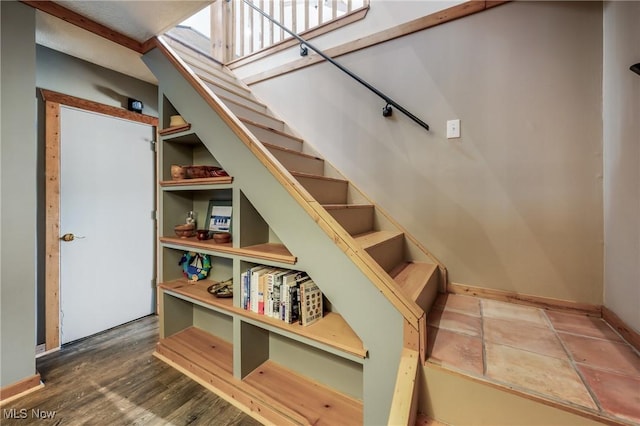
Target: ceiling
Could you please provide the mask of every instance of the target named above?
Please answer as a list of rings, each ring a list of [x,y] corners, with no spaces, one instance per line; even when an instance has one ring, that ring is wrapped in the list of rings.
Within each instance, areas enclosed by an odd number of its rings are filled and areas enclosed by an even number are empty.
[[[163,33],[186,19],[208,5],[213,0],[176,0],[166,1],[144,0],[76,0],[72,1],[56,1],[57,4],[142,43],[155,36]],[[157,80],[140,59],[141,54],[39,10],[36,12],[36,42],[41,45],[116,71],[156,84]]]

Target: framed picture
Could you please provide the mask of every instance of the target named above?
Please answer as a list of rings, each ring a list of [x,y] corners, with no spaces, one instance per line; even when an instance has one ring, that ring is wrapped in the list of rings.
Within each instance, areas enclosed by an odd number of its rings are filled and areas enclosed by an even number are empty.
[[[206,229],[213,232],[231,232],[231,228],[232,210],[231,201],[210,200],[209,203],[206,224]]]

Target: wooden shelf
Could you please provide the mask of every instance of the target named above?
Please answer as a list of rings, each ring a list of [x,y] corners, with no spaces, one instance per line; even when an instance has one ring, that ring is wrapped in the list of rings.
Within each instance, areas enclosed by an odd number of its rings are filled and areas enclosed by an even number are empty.
[[[194,132],[189,130],[185,128],[185,129],[175,132],[169,134],[161,135],[163,142],[177,143],[181,144],[190,145],[195,145],[203,143]]]
[[[211,280],[202,280],[195,282],[188,281],[186,278],[180,278],[172,281],[161,283],[158,286],[163,289],[168,290],[181,295],[186,296],[199,301],[205,304],[211,305],[226,312],[230,312],[233,307],[233,298],[218,298],[208,292],[208,287],[218,282]]]
[[[266,361],[244,379],[245,383],[267,395],[272,399],[283,405],[290,407],[307,420],[309,425],[363,425],[363,406],[361,401],[337,392],[316,382],[302,376],[272,361]]]
[[[248,257],[258,260],[268,260],[292,265],[297,262],[297,258],[290,253],[283,244],[268,243],[238,248],[233,247],[231,243],[217,243],[213,240],[199,240],[195,237],[186,238],[172,237],[159,237],[161,244],[177,246],[181,248],[203,250],[214,253],[220,253],[236,255]]]
[[[264,326],[270,326],[270,328],[285,331],[311,340],[336,349],[354,356],[358,359],[364,359],[367,355],[367,350],[365,349],[361,340],[349,326],[340,314],[332,312],[326,313],[323,318],[315,323],[308,326],[303,326],[299,324],[289,324],[281,320],[262,315],[236,307],[232,307],[233,312],[240,316],[258,323]]]
[[[320,321],[305,327],[298,324],[288,324],[283,321],[262,315],[233,306],[232,299],[220,299],[210,294],[207,289],[214,281],[204,280],[192,283],[183,278],[163,283],[159,287],[190,298],[222,310],[267,326],[275,331],[279,330],[294,334],[350,354],[360,359],[364,359],[367,355],[367,351],[359,338],[338,313],[328,312]]]
[[[178,187],[182,186],[186,187],[204,185],[216,185],[231,184],[233,181],[233,177],[229,176],[220,176],[222,177],[200,178],[189,179],[167,180],[159,181],[159,185],[164,188],[165,187]]]
[[[158,133],[162,136],[178,133],[190,130],[191,126],[191,124],[186,124],[184,125],[166,128],[164,129],[158,130]]]
[[[210,372],[220,374],[233,375],[233,348],[232,344],[223,340],[195,327],[190,327],[184,330],[166,338],[160,340],[158,347],[180,354]]]

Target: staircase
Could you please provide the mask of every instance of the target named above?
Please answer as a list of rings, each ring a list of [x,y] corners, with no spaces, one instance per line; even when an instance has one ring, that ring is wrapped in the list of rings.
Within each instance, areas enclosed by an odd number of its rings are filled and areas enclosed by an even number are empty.
[[[247,128],[313,197],[375,261],[395,282],[397,289],[420,307],[427,314],[439,290],[444,292],[446,288],[446,270],[436,259],[414,240],[407,236],[406,232],[361,193],[335,169],[321,158],[284,122],[278,118],[252,94],[250,89],[223,66],[177,41],[167,38],[168,44],[196,74],[240,120]]]
[[[404,424],[415,424],[418,364],[426,358],[426,317],[439,290],[446,291],[446,269],[423,247],[320,156],[317,152],[254,96],[249,88],[216,62],[174,41],[159,39],[156,48],[143,58],[160,82],[160,90],[204,137],[203,142],[234,178],[234,183],[252,202],[290,250],[297,255],[299,268],[308,272],[362,340],[368,353],[363,363],[363,411],[365,424],[379,423],[383,417]],[[274,197],[280,199],[284,190],[296,205],[289,208],[308,214],[290,213],[286,219],[270,203]],[[354,308],[353,300],[367,301]]]

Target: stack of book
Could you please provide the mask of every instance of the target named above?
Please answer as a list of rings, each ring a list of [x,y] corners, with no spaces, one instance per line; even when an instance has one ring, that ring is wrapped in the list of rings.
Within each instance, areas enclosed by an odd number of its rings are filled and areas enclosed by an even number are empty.
[[[312,324],[322,318],[323,312],[323,298],[320,289],[305,272],[277,268],[265,266],[257,266],[246,270],[241,275],[241,306],[245,309],[260,315],[264,315],[290,323],[299,323],[304,326]]]

